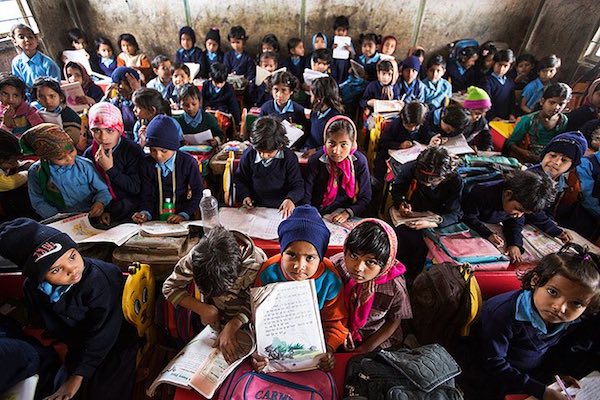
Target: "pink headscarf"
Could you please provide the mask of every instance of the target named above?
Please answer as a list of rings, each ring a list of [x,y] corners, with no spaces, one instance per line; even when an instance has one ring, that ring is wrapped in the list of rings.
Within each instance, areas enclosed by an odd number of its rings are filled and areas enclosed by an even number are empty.
[[[397,247],[397,237],[392,227],[384,221],[373,218],[367,218],[360,221],[358,225],[369,222],[380,226],[385,232],[389,240],[390,252],[387,264],[381,270],[379,274],[373,279],[367,282],[360,284],[352,279],[344,286],[344,298],[346,307],[349,312],[349,328],[352,339],[356,342],[360,342],[362,338],[359,331],[367,322],[371,311],[375,295],[376,286],[392,280],[401,275],[406,271],[406,267],[395,258]]]
[[[586,97],[584,98],[583,105],[595,107],[592,102],[593,95],[597,88],[600,83],[600,78],[598,78],[591,83],[587,91]]]

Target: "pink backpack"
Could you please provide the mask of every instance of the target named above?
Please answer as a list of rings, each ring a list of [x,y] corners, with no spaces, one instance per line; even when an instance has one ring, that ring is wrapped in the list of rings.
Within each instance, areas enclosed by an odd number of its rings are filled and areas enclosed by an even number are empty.
[[[248,400],[253,399],[302,400],[306,399],[315,400],[337,400],[338,396],[334,380],[331,374],[318,370],[299,372],[257,373],[252,370],[250,362],[246,360],[226,379],[219,390],[217,400]]]

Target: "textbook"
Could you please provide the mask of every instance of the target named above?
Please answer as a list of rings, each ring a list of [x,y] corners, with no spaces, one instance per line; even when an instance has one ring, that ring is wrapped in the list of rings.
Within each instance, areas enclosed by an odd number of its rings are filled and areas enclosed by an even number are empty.
[[[71,83],[65,83],[61,84],[61,89],[63,90],[66,100],[67,106],[74,110],[75,112],[79,113],[90,106],[86,104],[80,104],[77,102],[77,98],[86,96],[82,88],[81,83],[77,82]]]
[[[187,62],[189,63],[183,63],[189,68],[190,72],[190,77],[192,80],[195,79],[196,76],[200,70],[200,64],[196,63],[191,63]]]
[[[255,346],[252,336],[247,332],[242,330],[238,331],[238,340],[244,351],[244,355],[231,364],[227,363],[220,350],[214,347],[219,333],[208,325],[178,353],[161,372],[145,393],[151,398],[160,384],[165,383],[187,389],[194,389],[206,398],[210,399],[229,374],[247,357],[254,352]]]
[[[347,60],[350,56],[350,51],[346,49],[346,46],[352,46],[351,37],[347,36],[334,36],[334,42],[337,46],[333,50],[333,58],[336,59]]]
[[[401,164],[405,164],[416,160],[418,156],[427,146],[423,145],[418,142],[413,142],[413,146],[406,149],[388,150],[388,155]]]
[[[364,66],[358,62],[354,60],[350,60],[351,68],[351,69],[353,73],[356,77],[359,77],[364,79],[366,75]]]
[[[268,71],[268,70],[257,65],[256,68],[256,73],[255,84],[256,86],[260,86],[267,78],[279,72],[285,71],[288,69],[285,67],[283,67],[276,70],[272,72]]]
[[[259,355],[268,358],[268,362],[264,370],[265,373],[271,372],[304,371],[318,368],[320,356],[326,353],[326,349],[314,279],[309,279],[302,281],[279,282],[251,289],[251,301],[256,337],[256,350]]]
[[[305,68],[303,75],[303,78],[305,82],[308,86],[312,86],[313,81],[319,78],[328,77],[329,75],[325,73],[318,72],[308,68]]]
[[[442,217],[430,211],[418,212],[412,212],[410,217],[402,217],[399,210],[395,207],[391,207],[389,212],[393,225],[396,227],[400,225],[408,225],[413,222],[422,221],[433,222],[437,224],[442,223]]]
[[[389,114],[389,113],[397,115],[402,109],[402,103],[397,100],[374,100],[374,113],[379,114]]]

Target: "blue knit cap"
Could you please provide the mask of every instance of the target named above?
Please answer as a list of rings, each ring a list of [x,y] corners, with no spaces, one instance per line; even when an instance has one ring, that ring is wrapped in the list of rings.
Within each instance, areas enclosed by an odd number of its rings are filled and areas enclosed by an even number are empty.
[[[330,232],[316,208],[309,205],[304,205],[295,208],[293,212],[287,219],[280,223],[278,229],[278,233],[281,253],[283,253],[292,242],[299,241],[306,241],[314,246],[321,260],[325,257],[329,242]]]
[[[147,126],[146,131],[146,147],[159,147],[165,149],[177,151],[180,147],[179,136],[175,121],[171,117],[161,114],[153,118]]]
[[[181,40],[182,35],[185,34],[189,35],[192,41],[192,46],[195,46],[196,42],[196,39],[195,32],[192,27],[187,26],[183,26],[179,31],[179,37]]]
[[[541,154],[542,160],[548,152],[552,152],[564,154],[572,160],[571,170],[580,164],[581,159],[588,147],[587,141],[581,132],[577,131],[572,131],[559,134],[552,139],[544,149]]]
[[[410,56],[403,60],[401,64],[403,68],[410,68],[416,71],[420,71],[421,65],[420,60],[415,56]]]
[[[128,73],[135,77],[138,81],[140,78],[139,73],[135,70],[133,68],[127,67],[119,67],[115,69],[111,75],[112,82],[114,83],[118,83],[125,79],[125,75]]]

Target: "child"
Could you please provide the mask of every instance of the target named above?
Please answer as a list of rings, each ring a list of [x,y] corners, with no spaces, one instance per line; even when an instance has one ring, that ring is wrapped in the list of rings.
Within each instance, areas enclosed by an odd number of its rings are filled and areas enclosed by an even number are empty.
[[[483,151],[491,151],[493,147],[492,139],[486,113],[493,105],[488,94],[485,90],[474,86],[470,86],[467,91],[467,96],[463,103],[463,107],[470,113],[470,128],[466,130],[464,134],[468,144],[477,149]]]
[[[271,33],[267,33],[261,40],[260,44],[261,48],[261,52],[272,52],[276,54],[279,54],[280,50],[280,45],[278,39],[275,34]]]
[[[167,56],[163,55],[158,55],[152,60],[151,64],[154,73],[157,76],[151,80],[147,83],[146,87],[159,91],[163,97],[163,98],[167,99],[168,97],[169,86],[171,82],[173,70],[171,62]]]
[[[561,64],[561,59],[554,55],[550,55],[541,59],[537,66],[538,78],[528,83],[523,90],[521,94],[522,98],[520,102],[520,107],[523,113],[528,114],[534,112],[535,108],[539,104],[544,92],[556,74]]]
[[[210,68],[213,63],[223,63],[224,55],[221,49],[221,41],[219,29],[212,27],[207,33],[205,39],[205,50],[203,54],[203,60],[201,70],[205,75],[200,76],[204,79],[208,79],[210,72]]]
[[[104,95],[104,93],[100,87],[94,83],[84,66],[76,62],[70,61],[64,66],[64,75],[69,83],[79,82],[80,83],[85,94],[85,97],[81,97],[77,98],[78,104],[92,105],[100,101]]]
[[[474,80],[473,74],[474,76],[473,68],[478,57],[478,51],[477,47],[470,46],[472,47],[466,47],[459,51],[457,59],[453,60],[448,64],[445,76],[444,77],[452,84],[452,92],[463,92],[471,85]]]
[[[225,139],[224,134],[219,127],[216,118],[211,114],[204,111],[202,107],[202,98],[200,90],[194,84],[185,84],[181,91],[180,105],[184,113],[173,117],[178,123],[182,130],[182,134],[191,134],[203,132],[207,130],[211,131],[213,139],[209,141],[210,145],[215,146],[224,143]]]
[[[105,37],[99,37],[95,40],[96,58],[96,65],[98,65],[98,69],[99,70],[95,71],[110,77],[117,67],[117,60],[116,60],[114,48],[111,41]]]
[[[180,47],[177,51],[175,57],[175,63],[191,63],[202,64],[202,50],[196,46],[196,38],[195,31],[189,26],[184,26],[179,31],[179,37]],[[204,74],[199,73],[200,76],[204,76]]]
[[[298,38],[290,38],[288,41],[287,46],[289,54],[288,58],[284,60],[284,64],[289,72],[293,74],[299,81],[301,83],[303,83],[303,74],[304,66],[306,62],[305,57],[305,48],[302,39]]]
[[[580,181],[581,189],[579,204],[576,210],[581,211],[569,223],[579,233],[590,240],[595,241],[598,239],[600,220],[600,152],[595,153],[582,158],[581,163],[577,168],[577,175]]]
[[[455,171],[459,161],[449,154],[445,148],[437,147],[428,147],[418,157],[413,169],[402,169],[403,176],[397,176],[395,182],[392,186],[392,196],[394,205],[403,217],[411,217],[413,212],[430,211],[442,217],[442,222],[436,223],[425,221],[419,221],[395,227],[399,244],[396,257],[407,267],[406,279],[411,283],[423,268],[427,252],[427,248],[423,239],[423,229],[441,227],[446,227],[459,222],[462,217],[461,200],[464,185],[461,176]]]
[[[202,96],[206,109],[216,110],[228,113],[232,115],[236,125],[240,125],[241,113],[239,104],[235,95],[233,87],[227,81],[227,68],[221,63],[215,63],[210,66],[210,81],[204,83],[202,90]]]
[[[240,160],[238,168],[234,176],[238,201],[248,208],[259,206],[279,209],[284,219],[289,217],[296,206],[301,203],[304,197],[304,185],[297,157],[294,152],[286,147],[289,142],[284,128],[277,118],[266,116],[256,120],[252,127],[251,140],[253,146],[246,149]]]
[[[349,315],[348,327],[350,332],[345,344],[346,350],[358,353],[368,353],[379,348],[384,349],[402,345],[404,339],[401,321],[413,318],[408,293],[403,275],[407,268],[395,258],[398,242],[393,228],[382,220],[369,218],[363,220],[352,229],[345,241],[344,252],[334,255],[331,259],[344,283],[344,302]]]
[[[190,70],[188,66],[184,64],[175,64],[173,71],[173,76],[172,80],[169,84],[166,89],[166,98],[170,103],[170,107],[177,110],[180,99],[180,92],[185,84],[191,83],[191,75]]]
[[[149,60],[145,54],[140,52],[139,46],[136,39],[132,34],[126,33],[119,35],[118,40],[119,45],[122,51],[117,57],[117,67],[130,67],[138,70],[141,74],[142,81],[146,81],[146,77],[150,77],[152,69]]]
[[[260,107],[265,103],[273,100],[272,96],[267,84],[268,80],[267,79],[259,85],[254,84],[250,84],[248,88],[249,94],[250,102],[253,107]],[[259,59],[259,63],[260,67],[265,69],[271,73],[278,69],[277,55],[272,52],[265,52],[260,54]]]
[[[351,119],[341,114],[329,119],[325,127],[323,140],[326,144],[308,159],[308,168],[305,179],[305,201],[317,207],[322,215],[330,215],[333,223],[345,223],[349,218],[362,215],[371,201],[371,185],[367,159],[357,148],[356,144],[357,130]]]
[[[57,116],[60,120],[58,124],[69,136],[72,140],[80,154],[88,147],[87,138],[83,129],[81,119],[78,114],[66,105],[66,97],[60,86],[60,83],[52,78],[43,77],[37,79],[32,86],[32,96],[41,104],[40,115],[45,121],[51,123],[56,123]]]
[[[350,59],[354,59],[356,54],[352,44],[345,46],[345,50],[350,52],[349,58],[345,59],[333,59],[331,70],[331,74],[337,82],[341,83],[345,81],[348,77],[350,66]],[[350,27],[348,16],[340,15],[335,18],[334,23],[334,42],[336,36],[343,37],[347,37]],[[336,48],[337,44],[333,42],[332,50]]]
[[[553,137],[565,130],[568,122],[567,116],[562,113],[571,97],[571,88],[567,85],[563,83],[551,84],[546,88],[540,101],[541,106],[541,110],[532,113],[521,117],[512,134],[506,141],[504,145],[504,151],[520,160],[522,162],[528,162],[535,163],[539,161],[539,156],[544,147],[548,144]]]
[[[179,261],[171,274],[165,281],[162,287],[163,296],[176,307],[183,307],[199,315],[203,325],[222,326],[218,340],[218,344],[227,362],[233,362],[239,358],[236,333],[242,326],[248,324],[251,318],[250,299],[250,289],[262,264],[267,258],[264,252],[254,244],[251,238],[241,233],[227,230],[220,225],[211,229],[190,252]],[[198,300],[187,291],[192,280],[202,296],[202,300]]]
[[[527,84],[532,81],[536,79],[537,76],[535,68],[537,62],[534,56],[530,54],[526,53],[518,56],[515,63],[515,68],[508,72],[508,76],[514,81],[515,85],[515,90],[522,91]]]
[[[581,127],[581,131],[586,139],[588,144],[588,148],[586,149],[585,156],[592,155],[600,150],[600,119],[595,119],[588,122]]]
[[[140,211],[135,213],[132,218],[134,222],[140,223],[159,218],[166,199],[170,199],[173,206],[173,214],[168,216],[167,222],[176,224],[193,218],[198,209],[199,203],[202,197],[203,180],[199,170],[197,161],[189,154],[179,151],[179,136],[177,130],[177,123],[170,117],[163,115],[158,115],[148,124],[146,132],[147,139],[146,146],[150,148],[150,153],[141,161],[140,170],[142,185]]]
[[[368,107],[372,111],[376,100],[400,100],[400,86],[395,84],[394,78],[397,77],[397,67],[395,68],[394,63],[389,60],[383,60],[377,63],[377,81],[370,82],[367,86],[359,103],[361,107],[366,109]]]
[[[86,50],[88,46],[88,41],[87,36],[85,32],[78,28],[72,28],[67,31],[67,36],[73,49],[78,50]]]
[[[244,76],[249,81],[254,81],[256,74],[256,65],[252,57],[243,49],[248,38],[244,29],[242,26],[233,26],[230,30],[228,37],[232,49],[224,55],[224,64],[227,68],[229,74],[240,75]]]
[[[499,50],[490,42],[486,42],[479,47],[478,56],[477,60],[473,68],[474,75],[473,76],[473,82],[481,82],[485,77],[493,72],[493,67],[495,63],[495,56]]]
[[[286,120],[291,123],[301,125],[306,133],[308,122],[302,106],[292,100],[291,97],[298,88],[299,83],[295,76],[286,71],[281,71],[270,77],[268,83],[268,87],[274,100],[264,103],[261,108],[260,116],[273,115],[283,120]]]
[[[330,119],[343,113],[343,108],[337,84],[333,78],[329,77],[315,79],[310,90],[311,104],[312,110],[310,120],[310,136],[307,137],[305,147],[309,149],[316,149],[322,147],[324,143],[323,140],[324,128]],[[317,151],[315,150],[306,154],[307,157]]]
[[[136,336],[134,328],[122,319],[122,297],[124,278],[120,269],[112,264],[82,256],[77,249],[77,245],[68,235],[48,226],[42,225],[28,218],[20,218],[0,225],[0,255],[10,260],[22,268],[25,279],[23,290],[29,310],[40,318],[49,336],[66,344],[68,349],[64,362],[55,379],[57,390],[48,399],[86,398],[98,400],[104,399],[131,398],[135,378]]]
[[[368,33],[366,34],[361,34],[359,38],[361,45],[361,50],[362,54],[358,57],[358,61],[362,64],[365,69],[365,80],[369,81],[373,81],[377,79],[377,75],[376,66],[380,59],[380,54],[376,51],[381,41],[381,36],[374,33]]]
[[[257,275],[255,286],[263,286],[271,283],[314,279],[317,290],[317,294],[327,353],[320,359],[319,368],[325,371],[333,369],[335,362],[333,354],[344,342],[348,334],[348,330],[345,325],[345,320],[347,316],[344,304],[342,282],[332,263],[325,257],[330,236],[329,230],[314,207],[306,205],[296,208],[289,218],[280,223],[278,232],[281,254],[271,257],[261,267]],[[255,370],[262,370],[269,360],[259,358],[253,354],[253,362]]]
[[[19,50],[20,54],[13,58],[11,65],[12,74],[21,79],[25,84],[28,90],[32,87],[35,80],[40,77],[44,76],[48,76],[60,81],[61,77],[60,67],[49,57],[38,50],[38,38],[29,26],[22,24],[16,24],[10,29],[12,42]]]
[[[445,79],[443,77],[446,71],[446,62],[442,55],[437,54],[432,56],[427,63],[427,78],[422,81],[424,88],[425,95],[424,102],[433,114],[433,121],[436,125],[440,123],[441,116],[443,107],[445,106],[449,98],[452,97],[452,85]]]
[[[49,218],[60,212],[89,212],[89,216],[93,218],[101,216],[106,206],[111,202],[112,198],[108,188],[89,160],[78,155],[71,139],[67,133],[54,124],[43,123],[28,130],[21,139],[22,146],[27,150],[31,149],[40,159],[30,167],[28,177],[28,189],[31,203],[36,212],[44,219]]]
[[[491,74],[486,75],[481,81],[481,88],[487,92],[490,97],[491,102],[491,106],[486,115],[487,120],[508,120],[512,123],[515,119],[515,107],[514,84],[511,78],[506,75],[510,69],[514,61],[514,56],[512,50],[501,50],[496,53],[493,58],[494,61]]]
[[[331,50],[327,49],[317,49],[311,54],[310,61],[311,62],[310,69],[322,73],[329,74],[330,70],[330,66],[333,60]]]
[[[580,130],[586,122],[600,118],[600,78],[593,81],[588,88],[582,105],[568,114],[569,119],[566,130]]]
[[[529,171],[516,171],[505,179],[477,184],[464,197],[462,203],[464,214],[463,221],[473,229],[482,237],[486,238],[493,244],[499,247],[505,247],[512,263],[520,263],[523,250],[522,230],[524,223],[524,215],[537,212],[546,209],[554,199],[556,191],[549,177]],[[490,230],[484,223],[496,224],[502,222],[502,230],[504,234],[504,239]]]
[[[402,69],[401,77],[398,83],[399,89],[399,93],[405,102],[418,101],[424,102],[425,98],[425,93],[424,86],[418,78],[419,72],[421,68],[421,64],[419,60],[416,56],[409,56],[401,63]]]
[[[134,105],[134,113],[137,118],[133,130],[133,142],[138,144],[143,148],[146,142],[146,131],[148,123],[155,117],[162,114],[171,118],[171,109],[168,103],[157,90],[141,87],[134,92],[132,96],[132,101]],[[175,124],[178,132],[179,141],[183,143],[183,133],[179,124]]]
[[[113,88],[117,88],[117,96],[109,101],[119,108],[122,114],[126,136],[131,140],[134,140],[133,130],[136,120],[134,109],[134,105],[132,101],[132,95],[134,91],[141,87],[140,77],[137,71],[128,67],[118,67],[111,76],[112,84],[107,91],[107,96],[111,93]]]
[[[3,211],[0,217],[0,221],[4,222],[19,217],[25,217],[36,218],[36,214],[31,207],[27,190],[28,169],[33,162],[20,162],[22,154],[18,139],[8,131],[0,129],[0,207]]]
[[[94,140],[91,146],[86,149],[84,156],[94,164],[96,169],[108,187],[112,200],[100,217],[100,224],[109,225],[127,221],[138,207],[141,188],[141,181],[139,171],[139,164],[144,156],[142,148],[124,136],[124,127],[122,117],[118,108],[108,102],[102,102],[91,107],[89,111],[89,124]]]
[[[600,290],[599,257],[576,244],[567,244],[557,253],[546,255],[536,267],[528,271],[522,278],[522,290],[505,293],[494,297],[485,302],[481,316],[472,333],[475,342],[468,352],[474,357],[469,366],[473,371],[473,385],[460,385],[474,390],[474,398],[503,399],[505,395],[513,393],[529,394],[539,399],[567,399],[560,391],[547,387],[546,383],[555,379],[543,375],[544,364],[543,358],[547,351],[556,346],[578,321],[584,312],[597,310]]]
[[[322,32],[317,32],[312,36],[311,41],[312,51],[306,58],[306,63],[305,68],[312,69],[311,65],[312,59],[312,55],[316,50],[328,48],[328,39],[326,34]]]
[[[426,78],[427,76],[427,72],[425,66],[424,68],[425,57],[426,53],[424,48],[420,46],[413,46],[409,51],[408,57],[409,56],[413,56],[417,57],[421,66],[418,75],[417,74],[418,79],[422,80]]]
[[[470,130],[472,125],[470,113],[463,107],[453,105],[448,107],[443,111],[441,120],[439,125],[435,125],[432,120],[433,116],[428,117],[429,136],[430,140],[429,143],[423,143],[421,144],[438,145],[442,144],[445,138],[457,136],[463,134],[467,134]]]
[[[26,85],[22,80],[13,75],[5,75],[0,77],[0,113],[2,116],[2,123],[0,128],[10,132],[18,138],[29,128],[44,122],[35,107],[30,106],[26,99]]]
[[[386,36],[382,39],[381,49],[381,53],[386,55],[393,56],[395,52],[397,45],[397,40],[394,36],[390,35]]]

